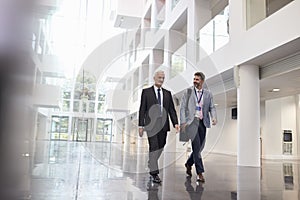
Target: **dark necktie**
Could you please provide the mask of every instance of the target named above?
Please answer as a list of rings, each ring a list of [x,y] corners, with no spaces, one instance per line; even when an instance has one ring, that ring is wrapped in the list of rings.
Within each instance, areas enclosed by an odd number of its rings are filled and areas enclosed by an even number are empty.
[[[160,90],[162,89],[157,89],[158,95],[158,102],[161,107],[161,99]]]

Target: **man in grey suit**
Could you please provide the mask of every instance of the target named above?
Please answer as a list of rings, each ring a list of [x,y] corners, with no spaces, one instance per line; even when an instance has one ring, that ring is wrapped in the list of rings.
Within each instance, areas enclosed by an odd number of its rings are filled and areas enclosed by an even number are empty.
[[[210,128],[210,118],[212,121],[212,125],[216,125],[217,119],[216,110],[213,101],[213,97],[210,91],[203,88],[203,86],[205,79],[205,75],[201,72],[195,72],[193,82],[194,86],[187,89],[184,93],[181,101],[180,112],[180,120],[181,126],[189,136],[192,141],[192,152],[185,164],[186,172],[189,176],[193,176],[191,171],[193,163],[195,165],[197,176],[197,181],[206,182],[203,175],[204,169],[201,153],[204,147],[206,134],[206,128]]]

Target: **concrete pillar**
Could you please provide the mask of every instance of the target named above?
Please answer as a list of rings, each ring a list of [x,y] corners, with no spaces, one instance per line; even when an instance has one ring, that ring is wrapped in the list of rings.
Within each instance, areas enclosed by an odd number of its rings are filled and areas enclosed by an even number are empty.
[[[124,154],[123,159],[123,171],[124,171],[128,172],[129,170],[130,164],[128,162],[128,158],[130,150],[130,132],[131,124],[130,124],[131,122],[130,115],[125,117],[125,126],[124,141],[123,150]]]
[[[170,50],[170,34],[167,34],[165,37],[165,50],[167,51],[164,51],[164,61],[163,61],[165,68],[166,66],[165,73],[165,80],[169,80],[170,79],[171,67],[171,62],[172,54]]]
[[[157,16],[158,12],[157,9],[157,5],[156,0],[153,0],[151,10],[151,28],[155,29],[155,27],[156,29],[158,25],[157,24]]]
[[[172,8],[172,0],[169,0],[165,1],[165,19],[169,19],[170,14],[171,16]]]
[[[237,164],[240,166],[245,166],[260,167],[260,104],[259,81],[259,67],[252,65],[245,65],[238,68],[238,76],[239,81],[237,90],[238,128],[238,149]]]
[[[196,39],[197,30],[195,30],[194,17],[196,13],[195,14],[195,10],[192,9],[188,11],[187,16],[187,29],[186,48],[186,58],[188,62],[186,63],[187,69],[194,69],[196,65],[196,58],[197,44],[195,43]],[[191,1],[188,3],[192,4],[190,6],[194,7],[195,5],[195,1]],[[189,22],[194,22],[192,23]]]
[[[150,54],[149,59],[149,72],[148,81],[149,79],[148,83],[150,84],[148,84],[149,86],[153,84],[154,82],[153,77],[155,69],[154,62],[154,54],[153,50]]]
[[[130,125],[131,119],[130,121],[130,116],[126,116],[125,119],[125,126],[124,141],[124,150],[125,152],[129,152],[130,148],[130,131],[131,123]]]
[[[300,134],[299,136],[300,132],[300,94],[299,94],[295,96],[296,110],[296,133],[292,133],[297,135],[297,141],[298,145],[297,148],[298,146],[297,151],[298,149],[297,154],[298,158],[300,154]]]

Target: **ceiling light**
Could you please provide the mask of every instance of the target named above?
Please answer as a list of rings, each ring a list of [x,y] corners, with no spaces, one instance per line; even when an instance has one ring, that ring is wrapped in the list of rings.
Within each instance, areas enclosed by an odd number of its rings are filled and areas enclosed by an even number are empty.
[[[218,106],[220,104],[215,104],[213,105]]]
[[[278,88],[274,88],[273,87],[272,92],[279,92],[281,90]]]

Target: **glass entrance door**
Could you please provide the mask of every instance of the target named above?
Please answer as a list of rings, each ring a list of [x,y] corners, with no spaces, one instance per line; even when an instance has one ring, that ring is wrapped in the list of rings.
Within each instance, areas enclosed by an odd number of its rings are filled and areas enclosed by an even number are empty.
[[[106,119],[98,118],[97,121],[97,127],[95,141],[107,142],[111,142],[112,140],[112,119]]]
[[[88,127],[88,120],[86,119],[87,120],[78,119],[76,139],[76,141],[85,141],[85,142],[87,141]]]
[[[84,142],[91,141],[91,135],[93,128],[93,123],[94,119],[86,118],[78,118],[74,117],[73,120],[72,132],[73,138],[72,137],[73,141],[75,141]]]
[[[68,133],[69,117],[67,116],[52,116],[51,121],[51,129],[50,140],[68,140]]]

